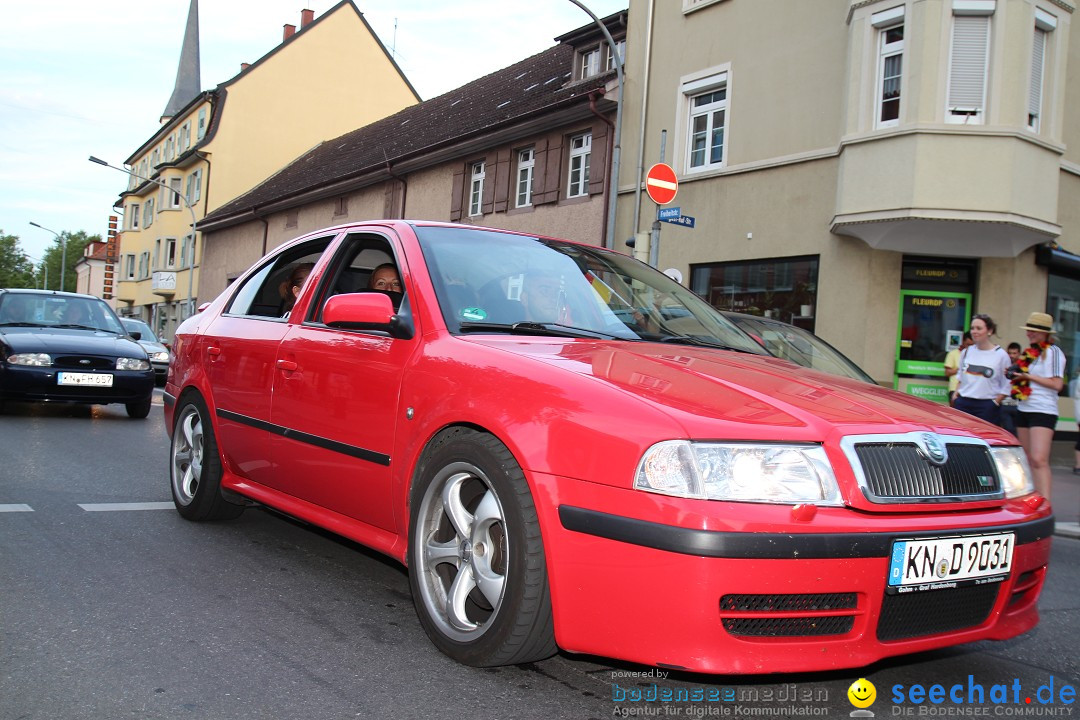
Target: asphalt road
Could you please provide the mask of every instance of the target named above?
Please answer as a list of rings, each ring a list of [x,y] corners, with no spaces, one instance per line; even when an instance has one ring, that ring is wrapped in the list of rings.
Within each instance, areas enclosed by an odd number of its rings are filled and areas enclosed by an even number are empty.
[[[431,718],[780,717],[848,717],[853,710],[846,689],[861,676],[877,687],[876,717],[1009,716],[1080,718],[1076,703],[1062,703],[1061,691],[1080,688],[1080,541],[1056,537],[1048,583],[1040,602],[1042,622],[1034,632],[1006,642],[987,642],[891,660],[857,671],[743,678],[652,674],[649,668],[566,654],[528,666],[482,670],[456,665],[431,646],[415,618],[404,568],[351,542],[256,508],[229,523],[195,524],[182,520],[171,508],[166,468],[168,444],[159,407],[145,420],[129,420],[120,406],[77,409],[10,404],[0,419],[0,718]],[[964,704],[912,702],[911,688],[961,684]],[[994,703],[989,696],[995,684],[1007,687],[1008,703]],[[984,688],[984,702],[966,702],[970,685]],[[670,701],[649,700],[652,692],[674,694]],[[1042,705],[1053,681],[1055,702]]]

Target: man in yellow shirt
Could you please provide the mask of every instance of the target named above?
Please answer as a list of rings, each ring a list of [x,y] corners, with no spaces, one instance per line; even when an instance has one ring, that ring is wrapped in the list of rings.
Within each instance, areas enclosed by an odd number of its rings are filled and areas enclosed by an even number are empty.
[[[959,377],[958,373],[960,365],[961,354],[963,350],[973,344],[973,342],[970,332],[964,332],[961,344],[959,348],[949,351],[946,356],[944,362],[944,370],[945,374],[948,379],[948,393],[949,405],[953,407],[955,400],[955,396],[959,383]]]

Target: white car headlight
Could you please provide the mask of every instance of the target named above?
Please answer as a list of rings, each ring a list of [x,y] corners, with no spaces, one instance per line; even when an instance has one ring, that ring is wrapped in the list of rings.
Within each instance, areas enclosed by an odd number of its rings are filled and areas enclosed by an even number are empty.
[[[815,445],[756,443],[717,443],[678,441],[664,441],[653,446],[645,453],[637,469],[633,487],[641,490],[683,497],[729,501],[831,505],[844,504],[834,474],[823,447]]]
[[[8,357],[7,362],[12,365],[31,366],[40,367],[52,365],[52,360],[50,355],[46,353],[22,353],[20,354],[13,354]]]
[[[159,351],[150,355],[150,359],[153,361],[162,362],[169,362],[170,359],[168,351]]]
[[[116,370],[125,370],[144,371],[150,368],[149,362],[145,360],[133,358],[119,357],[116,362]]]
[[[998,473],[1002,483],[1002,488],[1007,498],[1019,497],[1034,492],[1033,478],[1024,452],[1021,447],[991,447],[991,453],[997,467]]]

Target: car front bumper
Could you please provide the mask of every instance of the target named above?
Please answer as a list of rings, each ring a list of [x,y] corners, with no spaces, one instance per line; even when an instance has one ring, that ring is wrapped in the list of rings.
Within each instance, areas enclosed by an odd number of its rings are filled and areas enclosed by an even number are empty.
[[[59,372],[78,372],[51,367],[34,367],[0,364],[0,398],[35,402],[48,401],[99,404],[140,402],[151,397],[154,389],[154,369],[142,371],[93,371],[97,374],[107,374],[113,376],[112,387],[86,385],[72,386],[58,384]]]
[[[810,519],[793,519],[791,506],[681,500],[560,478],[536,477],[539,495],[552,502],[539,503],[558,644],[564,649],[664,667],[711,673],[765,673],[814,671],[864,666],[883,658],[985,639],[1007,639],[1031,629],[1038,623],[1037,600],[1045,579],[1054,519],[1047,503],[1036,509],[1017,500],[994,512],[870,516],[840,508],[817,508]],[[898,594],[886,592],[890,553],[894,540],[989,533],[1015,532],[1012,568],[1005,581]]]

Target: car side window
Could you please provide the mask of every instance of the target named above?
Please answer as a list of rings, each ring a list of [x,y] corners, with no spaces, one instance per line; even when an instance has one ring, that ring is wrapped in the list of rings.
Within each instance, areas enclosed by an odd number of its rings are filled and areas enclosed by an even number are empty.
[[[298,265],[312,265],[317,262],[332,240],[332,236],[308,241],[275,256],[269,260],[242,283],[236,291],[225,310],[225,314],[256,317],[281,320],[292,304],[286,302],[287,283]]]
[[[391,243],[384,236],[367,233],[355,233],[347,236],[326,274],[328,279],[324,282],[316,305],[317,311],[309,314],[309,318],[321,323],[322,308],[333,294],[378,292],[389,296],[396,311],[401,305],[404,295],[400,265],[394,255]]]

